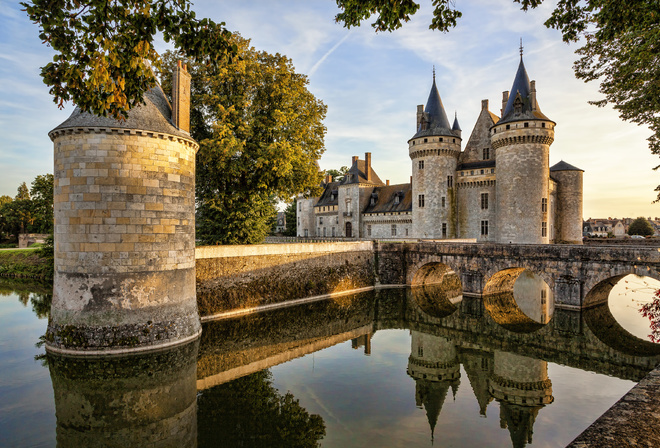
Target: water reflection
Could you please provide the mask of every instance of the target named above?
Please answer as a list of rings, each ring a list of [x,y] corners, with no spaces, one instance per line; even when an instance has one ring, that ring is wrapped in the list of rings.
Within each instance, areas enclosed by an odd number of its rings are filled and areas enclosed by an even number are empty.
[[[58,447],[143,447],[147,446],[192,448],[197,446],[196,364],[198,348],[198,341],[169,351],[145,355],[98,359],[78,358],[67,358],[49,354],[48,361],[55,398],[56,427]]]

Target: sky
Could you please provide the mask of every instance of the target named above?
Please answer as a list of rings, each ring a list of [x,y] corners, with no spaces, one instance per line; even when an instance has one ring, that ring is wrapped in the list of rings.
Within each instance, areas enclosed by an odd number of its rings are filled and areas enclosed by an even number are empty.
[[[597,83],[587,83],[575,78],[572,67],[577,46],[564,44],[558,31],[545,28],[543,23],[549,16],[555,2],[547,0],[539,9],[525,13],[511,0],[471,0],[455,2],[463,14],[457,27],[447,33],[429,30],[432,14],[431,0],[419,0],[422,9],[397,32],[376,33],[368,21],[350,31],[333,20],[339,11],[334,0],[197,0],[192,3],[198,17],[208,17],[249,39],[256,49],[289,56],[297,72],[308,75],[310,91],[327,105],[325,151],[319,163],[323,170],[350,165],[351,156],[372,152],[372,166],[382,180],[389,179],[393,184],[409,182],[412,168],[406,141],[414,135],[416,106],[426,102],[432,82],[432,71],[435,66],[438,88],[448,116],[458,115],[465,145],[480,110],[482,98],[490,100],[490,110],[500,116],[502,92],[511,88],[520,57],[519,46],[523,38],[525,66],[531,80],[536,80],[538,104],[544,114],[557,123],[554,142],[550,149],[550,166],[562,160],[584,170],[584,218],[660,217],[660,204],[652,204],[660,177],[652,168],[660,163],[648,150],[649,129],[622,121],[611,107],[598,108],[587,103],[602,98]],[[21,182],[29,183],[38,175],[53,172],[53,147],[47,133],[69,117],[74,108],[70,103],[62,110],[57,109],[39,75],[41,67],[51,61],[54,52],[40,41],[37,27],[29,21],[16,0],[0,0],[0,179],[0,195],[14,196]],[[170,48],[160,41],[155,48],[160,52]]]

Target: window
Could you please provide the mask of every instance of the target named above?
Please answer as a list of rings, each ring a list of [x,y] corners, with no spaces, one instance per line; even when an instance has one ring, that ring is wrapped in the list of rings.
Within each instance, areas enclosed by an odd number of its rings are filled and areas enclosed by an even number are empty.
[[[323,227],[323,237],[326,237],[326,227]]]
[[[441,200],[441,206],[444,208],[446,206],[446,202],[445,197],[442,197]]]
[[[527,122],[525,122],[524,125],[525,128],[528,128],[529,127],[529,123]]]
[[[418,206],[423,209],[425,201],[424,196],[424,195],[419,195],[418,198]]]
[[[405,228],[405,236],[408,236],[409,234],[409,229],[407,228]]]
[[[371,236],[371,234],[372,230],[371,225],[367,225],[367,236]]]
[[[424,169],[424,160],[420,160],[419,162],[418,160],[418,169]]]
[[[547,222],[542,222],[542,237],[546,237],[547,235]]]
[[[542,211],[543,213],[547,212],[547,198],[542,198]]]
[[[470,175],[474,175],[474,170],[471,170],[470,173]]]
[[[428,141],[428,139],[426,138],[424,138],[424,143],[427,143]]]
[[[400,202],[400,197],[397,193],[394,198],[394,204],[399,204]]]
[[[482,174],[484,174],[484,170],[482,169],[480,172],[480,174],[484,175]]]
[[[490,158],[490,153],[489,148],[484,148],[483,151],[483,160],[486,160]]]
[[[335,227],[332,227],[331,229],[331,233],[332,237],[335,237]]]
[[[440,140],[438,141],[443,142],[443,138],[442,137],[438,139]]]
[[[310,236],[308,234],[308,232],[309,234],[308,229],[304,229],[304,236],[306,237]]]
[[[461,171],[461,176],[462,178],[465,174],[465,172],[463,171]]]
[[[446,238],[447,236],[447,223],[442,223],[442,238]]]
[[[392,224],[391,227],[391,236],[395,236],[397,235],[397,231],[396,224]]]
[[[506,130],[510,130],[510,125],[507,124],[506,126]]]
[[[489,227],[487,219],[483,221],[481,221],[481,235],[483,236],[487,236],[489,231]]]
[[[447,184],[448,188],[452,188],[453,186],[453,176],[451,175],[447,177]]]
[[[302,211],[302,202],[299,202],[298,205],[298,211]]]
[[[541,125],[544,129],[545,127],[545,123],[542,123]]]
[[[319,217],[319,225],[322,225],[323,223],[323,217]]]
[[[484,210],[488,209],[488,193],[481,193],[481,209]]]
[[[418,348],[418,357],[423,357],[423,348],[424,347],[420,346]]]
[[[494,174],[495,170],[494,168],[492,169],[491,170],[491,174]]]
[[[370,204],[372,206],[374,206],[376,202],[375,198],[373,197],[371,197]]]

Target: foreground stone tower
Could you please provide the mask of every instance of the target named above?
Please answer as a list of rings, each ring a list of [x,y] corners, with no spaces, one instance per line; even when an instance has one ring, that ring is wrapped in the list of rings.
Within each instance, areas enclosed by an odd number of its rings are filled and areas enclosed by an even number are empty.
[[[195,155],[199,145],[189,135],[189,100],[190,76],[180,64],[175,71],[173,98],[177,119],[172,120],[172,110],[162,90],[157,86],[145,94],[145,104],[132,109],[124,122],[95,116],[76,109],[68,119],[48,134],[54,143],[55,177],[54,202],[55,226],[55,267],[53,300],[47,334],[47,349],[54,352],[81,354],[121,353],[166,347],[194,339],[201,333],[195,293],[194,190]]]
[[[576,244],[582,244],[583,189],[583,170],[562,161],[550,167],[550,176],[558,182],[557,197],[556,242]]]
[[[550,237],[549,176],[549,149],[554,139],[554,123],[541,112],[537,104],[535,81],[530,82],[523,63],[521,50],[521,59],[510,94],[504,91],[502,117],[491,129],[491,144],[496,153],[497,243],[519,243],[548,244]]]
[[[461,148],[461,130],[456,119],[452,127],[450,125],[436,85],[434,73],[432,87],[425,108],[419,105],[417,111],[417,132],[409,141],[409,155],[412,160],[412,199],[413,221],[412,233],[414,238],[454,238],[456,234],[456,207],[454,178]]]

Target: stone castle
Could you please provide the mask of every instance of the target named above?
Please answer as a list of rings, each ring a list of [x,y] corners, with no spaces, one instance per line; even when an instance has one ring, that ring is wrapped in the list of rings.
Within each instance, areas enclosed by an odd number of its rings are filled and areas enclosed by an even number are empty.
[[[582,243],[582,170],[562,161],[549,167],[549,149],[554,139],[555,122],[542,113],[538,105],[535,81],[530,81],[523,62],[521,49],[521,58],[511,90],[503,93],[501,118],[488,110],[488,100],[483,100],[480,114],[465,146],[462,150],[462,132],[457,119],[450,125],[435,82],[435,73],[426,106],[418,105],[416,116],[416,132],[408,142],[409,154],[412,161],[411,183],[392,185],[381,180],[371,166],[371,153],[366,153],[364,161],[353,156],[351,168],[341,181],[334,181],[328,175],[323,183],[324,191],[320,197],[308,199],[299,198],[297,208],[297,233],[299,237],[331,237],[390,239],[412,238],[421,239],[467,239],[482,242],[542,244],[553,243]]]

